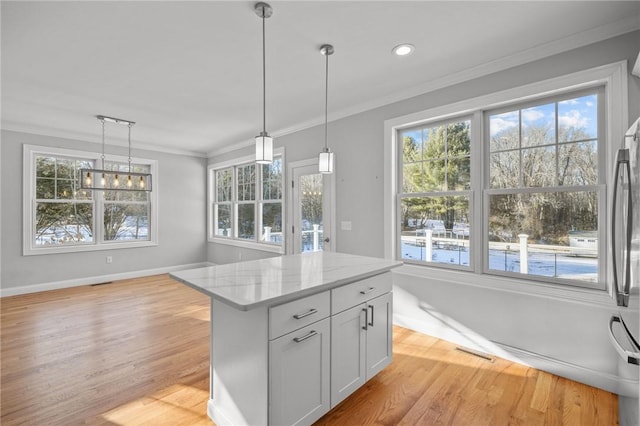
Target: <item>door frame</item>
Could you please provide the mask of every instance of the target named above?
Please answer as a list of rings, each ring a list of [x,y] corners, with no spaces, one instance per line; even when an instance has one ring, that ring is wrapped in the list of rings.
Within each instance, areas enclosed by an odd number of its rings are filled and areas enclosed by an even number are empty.
[[[318,164],[318,157],[292,162],[287,164],[286,184],[287,200],[286,229],[285,227],[286,249],[286,254],[294,254],[294,242],[292,229],[294,218],[294,211],[293,200],[294,196],[292,183],[294,178],[294,169],[301,167],[305,167]],[[336,251],[336,202],[335,177],[336,169],[334,164],[334,173],[323,175],[325,188],[327,185],[330,193],[328,198],[329,208],[330,233],[329,237],[331,243],[328,251]]]

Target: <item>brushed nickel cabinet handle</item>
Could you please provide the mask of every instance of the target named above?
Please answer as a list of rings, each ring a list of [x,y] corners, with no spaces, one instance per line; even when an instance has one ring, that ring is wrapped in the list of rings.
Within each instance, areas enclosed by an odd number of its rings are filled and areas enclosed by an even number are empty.
[[[361,289],[360,294],[364,295],[369,293],[375,290],[375,287],[368,287],[370,288],[366,290],[362,290]]]
[[[307,312],[293,315],[293,318],[297,319],[301,319],[306,317],[317,313],[318,311],[315,309],[313,308],[308,311]]]
[[[364,330],[368,330],[368,310],[367,308],[363,308],[362,311],[365,312],[365,321],[364,326],[362,326],[363,331]]]
[[[317,335],[318,333],[314,330],[313,330],[308,333],[308,334],[301,337],[297,337],[293,339],[296,343],[299,343],[304,341],[308,339]]]

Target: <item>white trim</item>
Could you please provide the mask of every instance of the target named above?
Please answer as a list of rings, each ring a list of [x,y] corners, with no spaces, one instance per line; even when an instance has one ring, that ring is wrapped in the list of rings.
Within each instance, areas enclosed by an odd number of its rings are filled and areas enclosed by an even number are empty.
[[[95,210],[93,227],[94,241],[90,243],[65,246],[37,247],[33,243],[35,219],[32,215],[34,211],[33,203],[35,199],[34,162],[34,157],[40,154],[94,160],[98,164],[100,155],[95,152],[26,144],[23,147],[23,249],[23,256],[55,254],[147,247],[159,245],[158,230],[158,213],[159,199],[158,192],[159,184],[158,161],[150,159],[133,157],[130,160],[134,163],[149,165],[153,180],[154,189],[149,194],[150,209],[149,216],[149,227],[150,239],[138,241],[104,241],[102,237],[103,226],[97,219],[103,216]],[[128,162],[128,156],[109,155],[107,161]],[[92,197],[91,203],[97,208],[102,208],[103,201]]]
[[[288,164],[287,171],[288,178],[286,187],[288,204],[288,209],[287,209],[289,221],[286,228],[287,254],[293,254],[295,249],[293,238],[293,234],[289,230],[294,225],[292,222],[294,217],[293,206],[293,192],[290,183],[293,178],[295,168],[312,166],[318,164],[318,158],[314,157],[308,159],[296,161]],[[329,235],[331,243],[327,251],[337,251],[337,239],[336,210],[336,185],[337,159],[334,155],[334,171],[332,174],[324,175],[324,179],[329,179],[330,198],[329,201],[330,205],[329,210],[330,228]]]
[[[429,79],[429,81],[419,85],[337,111],[330,113],[328,121],[331,122],[377,108],[457,84],[541,59],[547,57],[625,34],[640,29],[638,23],[637,16],[629,16],[613,23],[602,25],[592,29],[541,45],[451,74],[437,78]],[[271,132],[275,140],[279,137],[294,133],[323,124],[324,115]],[[219,148],[215,148],[208,152],[208,156],[212,157],[250,146],[253,141],[243,140],[236,143],[231,143]]]
[[[604,390],[621,395],[633,395],[637,396],[638,381],[596,370],[542,355],[517,348],[498,342],[492,342],[520,362],[537,369],[541,370]]]
[[[213,243],[244,248],[262,251],[269,252],[284,254],[284,247],[278,245],[265,243],[261,243],[245,240],[239,239],[235,239],[220,237],[214,237],[209,238],[208,242]]]
[[[83,141],[92,141],[91,143],[101,144],[101,141],[95,141],[96,134],[66,130],[40,126],[30,123],[25,123],[9,122],[2,120],[2,129],[7,131],[30,134],[49,137],[53,137]],[[201,158],[208,158],[205,152],[196,151],[158,145],[157,144],[134,141],[133,151],[144,150],[162,153],[187,156]],[[128,147],[128,140],[125,138],[116,137],[112,135],[109,138],[109,146],[113,146]]]
[[[586,305],[590,307],[611,310],[614,306],[610,296],[601,290],[569,286],[562,287],[557,284],[551,284],[544,282],[536,282],[535,286],[531,286],[531,280],[520,279],[496,275],[480,274],[468,271],[438,268],[428,266],[406,264],[393,270],[394,274],[409,276],[445,282],[458,285],[488,289],[530,297],[534,297],[561,301],[574,304]]]
[[[431,325],[425,325],[415,321],[415,319],[405,313],[394,313],[393,321],[396,325],[438,338],[460,346],[498,357],[520,364],[550,373],[615,393],[623,395],[637,395],[638,381],[564,361],[494,341],[485,339],[481,336],[475,335],[472,330],[468,330],[462,325],[454,323],[450,325],[448,317],[438,314],[433,318],[438,322]]]
[[[168,273],[181,270],[205,267],[214,265],[208,262],[197,263],[135,271],[95,276],[45,283],[19,286],[5,285],[0,290],[0,297],[4,297],[53,290],[104,283],[112,281],[121,280]]]
[[[504,105],[552,95],[558,92],[605,85],[607,134],[606,158],[607,176],[611,176],[612,170],[611,159],[615,150],[622,143],[624,131],[627,127],[627,60],[614,63],[517,87],[438,107],[390,119],[384,122],[384,232],[385,258],[391,259],[396,258],[396,220],[395,197],[397,185],[397,134],[398,130],[428,122],[475,113],[482,110],[491,109]],[[482,274],[475,274],[472,280],[481,281]],[[502,283],[492,274],[490,282]],[[571,288],[571,292],[580,292],[579,287]],[[536,289],[541,288],[544,284],[536,282]],[[608,206],[612,202],[608,193]],[[510,284],[501,285],[506,290]],[[509,278],[510,282],[516,280],[518,278]],[[558,291],[562,289],[556,285],[557,289],[552,292]]]

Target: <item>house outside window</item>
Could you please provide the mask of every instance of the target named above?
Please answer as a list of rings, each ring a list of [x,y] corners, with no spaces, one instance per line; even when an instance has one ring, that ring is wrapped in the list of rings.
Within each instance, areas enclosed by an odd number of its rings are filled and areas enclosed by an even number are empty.
[[[97,154],[72,150],[24,145],[24,255],[70,252],[155,245],[157,237],[156,212],[156,194],[137,190],[132,192],[87,190],[79,188],[79,169],[84,168],[95,168],[98,163],[106,170],[119,170],[125,174],[129,169],[128,162],[114,157],[114,161],[100,161]],[[156,173],[156,164],[154,160],[133,159],[132,172]]]
[[[598,279],[599,255],[597,242],[601,232],[599,206],[605,202],[602,186],[606,181],[598,169],[603,157],[600,152],[602,105],[602,89],[593,89],[585,92],[571,93],[563,96],[486,112],[485,117],[488,147],[488,188],[486,192],[488,203],[488,271],[509,272],[583,283],[596,283]]]
[[[284,156],[282,150],[276,150],[272,164],[256,164],[252,158],[241,159],[222,164],[209,166],[209,207],[209,241],[256,248],[271,251],[282,252],[284,248],[283,223],[283,170]]]

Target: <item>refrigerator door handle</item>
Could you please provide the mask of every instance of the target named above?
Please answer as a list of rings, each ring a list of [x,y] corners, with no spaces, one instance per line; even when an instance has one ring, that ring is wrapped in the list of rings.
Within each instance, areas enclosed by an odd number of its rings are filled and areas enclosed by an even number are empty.
[[[616,301],[618,306],[628,307],[628,303],[631,280],[630,279],[630,257],[632,230],[632,201],[631,196],[632,192],[631,188],[628,188],[627,195],[627,220],[625,232],[626,236],[624,256],[622,269],[624,273],[622,290],[620,287],[617,266],[616,235],[616,212],[617,198],[619,187],[620,167],[623,166],[627,179],[628,185],[631,185],[631,176],[629,164],[629,149],[619,149],[617,155],[614,177],[614,184],[612,205],[611,226],[612,261],[614,290],[616,294]]]
[[[618,353],[627,363],[636,365],[640,365],[640,353],[626,350],[622,347],[615,336],[613,330],[613,326],[614,322],[618,322],[622,327],[624,332],[627,333],[626,328],[622,322],[621,318],[619,316],[613,315],[609,322],[609,337],[612,344]]]

